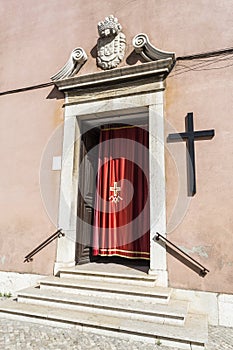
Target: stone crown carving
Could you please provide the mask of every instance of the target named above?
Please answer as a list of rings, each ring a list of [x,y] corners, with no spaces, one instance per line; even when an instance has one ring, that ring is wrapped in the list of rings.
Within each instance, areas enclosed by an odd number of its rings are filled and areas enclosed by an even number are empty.
[[[132,41],[135,51],[138,53],[148,62],[170,58],[175,61],[175,53],[163,51],[158,49],[150,43],[149,39],[147,35],[143,33],[140,33],[134,37],[133,42]]]
[[[106,16],[105,20],[98,23],[98,28],[99,38],[97,44],[97,66],[105,70],[109,69],[116,68],[123,59],[124,58],[125,48],[126,44],[125,35],[121,32],[122,28],[117,18],[111,15],[107,17]]]
[[[106,17],[104,21],[100,21],[98,24],[98,32],[100,37],[115,36],[122,30],[122,28],[117,18],[112,15],[108,16],[110,17]]]
[[[73,50],[67,62],[61,70],[50,78],[52,79],[50,80],[55,81],[60,80],[66,78],[74,76],[80,69],[82,66],[87,60],[87,55],[84,50],[80,47],[78,47]]]

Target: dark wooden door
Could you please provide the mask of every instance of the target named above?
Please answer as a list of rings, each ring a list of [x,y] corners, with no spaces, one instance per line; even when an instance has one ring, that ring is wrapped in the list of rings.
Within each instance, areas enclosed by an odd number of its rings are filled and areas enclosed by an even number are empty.
[[[82,264],[90,262],[90,252],[92,240],[92,233],[93,209],[95,196],[96,184],[96,177],[98,153],[99,133],[99,128],[94,128],[82,134],[80,149],[80,166],[79,179],[78,202],[77,214],[78,218],[77,223],[77,231],[76,254],[76,264]]]

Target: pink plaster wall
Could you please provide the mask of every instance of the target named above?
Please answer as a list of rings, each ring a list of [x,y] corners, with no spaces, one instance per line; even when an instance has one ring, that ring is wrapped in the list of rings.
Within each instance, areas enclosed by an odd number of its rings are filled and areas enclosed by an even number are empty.
[[[23,265],[23,257],[55,231],[56,216],[49,216],[46,212],[42,201],[41,190],[46,185],[40,183],[40,171],[47,171],[47,183],[52,181],[53,190],[49,185],[49,202],[57,207],[59,180],[59,172],[51,172],[53,155],[61,154],[61,144],[62,138],[56,138],[56,143],[52,152],[45,149],[47,143],[54,129],[61,121],[61,104],[50,100],[45,100],[51,88],[11,95],[1,96],[1,117],[0,140],[1,166],[1,208],[0,212],[1,222],[0,249],[0,270],[46,274],[51,273],[55,254],[55,243],[37,255],[33,263]],[[50,165],[45,169],[45,160],[42,164],[44,150],[50,159]]]
[[[98,36],[97,23],[109,14],[117,15],[127,39],[127,46],[125,59],[121,66],[134,63],[141,64],[130,56],[133,50],[131,42],[133,37],[140,32],[146,33],[154,45],[164,50],[173,51],[179,56],[220,49],[232,46],[232,23],[233,1],[202,0],[190,1],[156,0],[119,1],[43,0],[36,2],[29,0],[1,0],[0,13],[1,17],[0,32],[1,54],[0,65],[0,90],[5,91],[49,82],[49,77],[56,73],[66,62],[73,48],[81,45],[87,53],[89,59],[78,74],[85,74],[100,70],[96,65],[93,55]],[[179,131],[184,131],[184,118],[187,112],[194,112],[195,124],[196,129],[216,129],[216,137],[211,141],[205,141],[196,143],[197,185],[197,194],[189,204],[188,210],[177,228],[169,233],[169,238],[189,251],[212,271],[204,280],[168,255],[169,280],[171,286],[217,291],[232,292],[232,283],[230,279],[230,272],[233,262],[232,247],[232,168],[231,163],[233,150],[231,141],[232,129],[231,113],[232,105],[232,68],[188,72],[178,75],[178,69],[182,67],[178,65],[167,80],[166,103],[166,118]],[[62,132],[63,98],[51,87],[1,96],[1,126],[0,130],[1,174],[1,201],[0,270],[41,273],[51,273],[55,256],[55,243],[38,256],[32,264],[22,264],[23,255],[54,231],[58,204],[59,184],[59,172],[51,171],[52,156],[61,155]],[[174,164],[167,151],[166,166],[168,221],[176,201],[178,183]],[[46,212],[41,195],[41,179],[49,197]],[[185,145],[173,146],[180,147],[181,156],[185,157]]]
[[[232,1],[202,0],[192,1],[180,0],[176,2],[169,0],[159,0],[155,1],[147,0],[128,1],[124,0],[112,1],[107,0],[95,1],[69,0],[42,0],[35,3],[31,0],[10,0],[6,1],[1,0],[1,30],[0,34],[1,48],[1,64],[4,69],[4,78],[1,82],[2,88],[9,89],[47,82],[50,76],[56,73],[66,62],[73,48],[80,46],[84,48],[88,56],[88,61],[81,70],[79,74],[83,74],[99,70],[91,53],[96,44],[98,38],[97,23],[110,14],[117,16],[122,26],[127,39],[126,60],[133,50],[131,43],[134,36],[141,32],[147,33],[154,45],[162,49],[176,52],[177,56],[232,46],[232,11],[233,5]],[[125,60],[122,65],[126,64]]]
[[[233,145],[232,141],[233,125],[231,116],[233,83],[231,78],[233,71],[233,66],[221,69],[204,70],[187,72],[176,76],[179,68],[179,63],[169,79],[168,77],[166,96],[167,106],[166,110],[167,120],[174,126],[177,131],[184,131],[184,116],[190,111],[194,112],[194,122],[196,130],[215,129],[215,136],[212,140],[197,141],[195,145],[196,155],[196,168],[197,192],[187,207],[187,212],[181,220],[179,226],[168,234],[168,238],[183,248],[210,270],[209,274],[203,279],[193,273],[186,267],[172,257],[168,256],[169,276],[171,286],[214,291],[223,291],[227,293],[232,293],[233,285],[231,274],[233,263],[233,238],[232,234],[233,224],[232,216],[233,200],[232,171]],[[166,159],[168,211],[168,223],[178,195],[173,178],[181,175],[176,171],[174,176],[174,165],[168,151]],[[185,158],[185,144],[175,144],[171,147],[179,147],[180,156]],[[232,64],[229,60],[224,63],[216,63],[214,67],[220,67]],[[202,69],[210,68],[211,66]]]

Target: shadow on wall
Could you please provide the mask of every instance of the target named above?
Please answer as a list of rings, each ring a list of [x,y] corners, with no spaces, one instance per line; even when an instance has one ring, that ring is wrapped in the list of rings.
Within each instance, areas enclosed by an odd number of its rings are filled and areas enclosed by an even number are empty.
[[[52,90],[50,92],[46,98],[47,99],[55,99],[59,100],[64,99],[64,93],[58,90],[58,89],[55,85]]]
[[[160,240],[156,240],[156,242],[162,246],[167,252],[182,263],[200,276],[204,278],[209,270],[202,268],[190,260],[189,259],[188,257],[183,255],[182,252],[177,251],[176,249],[166,244]]]
[[[143,57],[135,52],[135,51],[134,49],[126,59],[126,63],[129,65],[133,65],[137,63],[138,62],[144,63],[148,63]]]
[[[97,45],[96,45],[91,49],[90,53],[92,57],[96,59],[97,57]]]

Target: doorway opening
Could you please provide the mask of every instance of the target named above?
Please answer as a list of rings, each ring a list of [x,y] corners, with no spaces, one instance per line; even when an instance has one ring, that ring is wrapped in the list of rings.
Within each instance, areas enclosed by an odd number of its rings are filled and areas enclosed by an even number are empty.
[[[80,145],[80,156],[77,215],[76,260],[76,264],[81,264],[93,262],[98,263],[112,263],[131,266],[149,267],[150,257],[149,181],[149,147],[148,114],[144,112],[133,115],[126,115],[119,117],[95,118],[79,121],[82,135]]]

